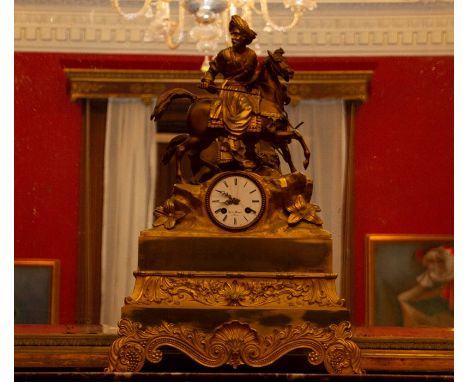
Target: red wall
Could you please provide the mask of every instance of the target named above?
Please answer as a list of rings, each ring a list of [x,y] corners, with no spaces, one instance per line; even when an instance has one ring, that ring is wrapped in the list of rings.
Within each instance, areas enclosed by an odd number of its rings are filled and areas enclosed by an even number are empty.
[[[357,324],[364,323],[364,240],[367,233],[421,233],[453,234],[453,57],[405,57],[367,58],[290,58],[290,64],[297,70],[316,70],[349,69],[374,71],[368,102],[359,108],[356,120],[355,151],[355,185],[354,252],[356,267],[356,297],[354,312]],[[69,101],[63,68],[68,67],[148,69],[199,69],[201,62],[200,57],[124,56],[99,55],[15,53],[15,258],[58,258],[62,261],[61,323],[73,323],[75,318],[76,271],[78,236],[79,165],[81,117],[80,106]]]
[[[60,321],[66,323],[74,323],[76,292],[76,267],[77,255],[80,146],[81,112],[79,105],[70,103],[62,66],[58,57],[49,55],[17,54],[15,58],[15,211],[15,258],[48,258],[61,260],[61,310]]]
[[[395,58],[380,60],[375,70],[369,101],[357,113],[355,144],[355,247],[356,275],[364,274],[364,238],[367,233],[442,234],[454,234],[454,154],[453,79],[453,58]],[[355,306],[356,322],[364,322],[364,297],[358,297]],[[363,291],[365,286],[363,277],[356,277],[355,291]]]

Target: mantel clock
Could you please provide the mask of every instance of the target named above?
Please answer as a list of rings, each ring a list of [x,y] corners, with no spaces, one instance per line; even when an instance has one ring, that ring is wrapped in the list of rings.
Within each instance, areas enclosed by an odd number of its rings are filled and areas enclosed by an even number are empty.
[[[171,347],[205,367],[233,366],[265,367],[294,351],[305,349],[308,353],[304,360],[308,368],[324,368],[332,374],[361,374],[359,349],[352,339],[349,313],[335,288],[337,274],[332,272],[332,241],[330,233],[323,229],[319,206],[311,202],[313,182],[295,168],[288,146],[292,139],[301,143],[304,155],[304,167],[308,166],[310,152],[298,130],[289,120],[283,106],[290,101],[285,83],[294,75],[281,48],[269,53],[256,71],[256,54],[246,46],[256,35],[239,16],[233,16],[229,24],[234,46],[222,50],[214,59],[199,86],[218,96],[204,97],[179,88],[168,90],[159,96],[152,117],[157,121],[175,98],[189,98],[191,105],[187,112],[188,133],[174,136],[162,160],[167,164],[175,157],[176,181],[171,196],[154,211],[155,219],[152,228],[142,231],[139,236],[138,269],[134,272],[135,284],[132,294],[126,298],[119,324],[119,336],[111,346],[108,372],[133,372],[142,370],[147,363],[162,364],[165,346]],[[180,162],[185,153],[190,156],[192,177],[186,180],[182,175]],[[282,173],[278,152],[289,166],[290,173]],[[225,78],[220,87],[213,81],[219,73]]]

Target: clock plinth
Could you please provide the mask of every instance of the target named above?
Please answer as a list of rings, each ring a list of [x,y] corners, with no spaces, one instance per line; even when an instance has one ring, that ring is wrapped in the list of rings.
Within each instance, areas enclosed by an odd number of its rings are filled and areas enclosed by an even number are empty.
[[[186,232],[180,234],[166,235],[159,235],[153,231],[143,231],[140,236],[139,245],[139,271],[157,271],[238,272],[273,272],[277,273],[296,272],[331,272],[332,252],[332,239],[315,238],[304,235],[289,238],[281,235],[265,234],[261,235],[245,234],[218,235]]]
[[[349,313],[336,292],[335,283],[337,275],[332,272],[332,241],[330,233],[322,229],[317,206],[309,202],[312,192],[312,182],[299,172],[283,176],[261,176],[251,172],[236,171],[216,176],[201,185],[175,184],[172,197],[155,211],[155,227],[141,232],[139,240],[138,270],[134,272],[135,282],[133,293],[125,299],[119,328],[119,337],[112,346],[108,371],[141,371],[145,365],[163,363],[165,347],[173,347],[204,367],[218,367],[223,365],[261,367],[270,365],[292,351],[305,348],[304,362],[315,366],[320,365],[333,374],[360,373],[360,350],[351,339]],[[251,209],[258,215],[254,222],[248,221],[244,227],[236,225],[245,213],[252,214]],[[245,179],[251,180],[246,191],[237,190],[235,186],[243,186]],[[220,224],[217,214],[226,215],[227,224]],[[253,198],[256,193],[264,199]]]

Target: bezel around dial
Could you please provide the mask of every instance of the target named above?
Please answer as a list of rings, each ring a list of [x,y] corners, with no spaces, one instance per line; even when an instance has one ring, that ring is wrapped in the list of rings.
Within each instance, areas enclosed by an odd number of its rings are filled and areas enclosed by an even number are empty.
[[[262,217],[265,210],[266,202],[266,195],[263,185],[253,176],[244,172],[227,172],[217,176],[210,185],[207,190],[205,198],[205,206],[209,216],[216,225],[226,230],[233,231],[243,231],[255,225]],[[222,215],[217,215],[221,209],[227,209],[226,213]],[[213,206],[215,202],[219,203],[219,207],[215,210]],[[245,187],[249,187],[249,184],[254,187],[248,190],[244,190]],[[220,194],[219,198],[214,194],[217,190]],[[258,196],[250,196],[250,194],[259,194]],[[234,182],[237,177],[237,184]],[[251,214],[255,214],[252,219]],[[217,198],[213,200],[212,196]],[[225,217],[223,221],[221,216]],[[238,204],[235,204],[238,199]]]

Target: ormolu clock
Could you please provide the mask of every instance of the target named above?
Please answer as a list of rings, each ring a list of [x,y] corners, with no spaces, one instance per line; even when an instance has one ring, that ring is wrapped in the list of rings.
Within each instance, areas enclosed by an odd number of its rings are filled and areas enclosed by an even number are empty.
[[[230,172],[222,174],[213,180],[206,193],[206,207],[209,215],[213,222],[222,228],[229,230],[244,230],[256,224],[261,218],[264,212],[266,200],[264,190],[261,184],[257,181],[255,177],[246,172]]]

